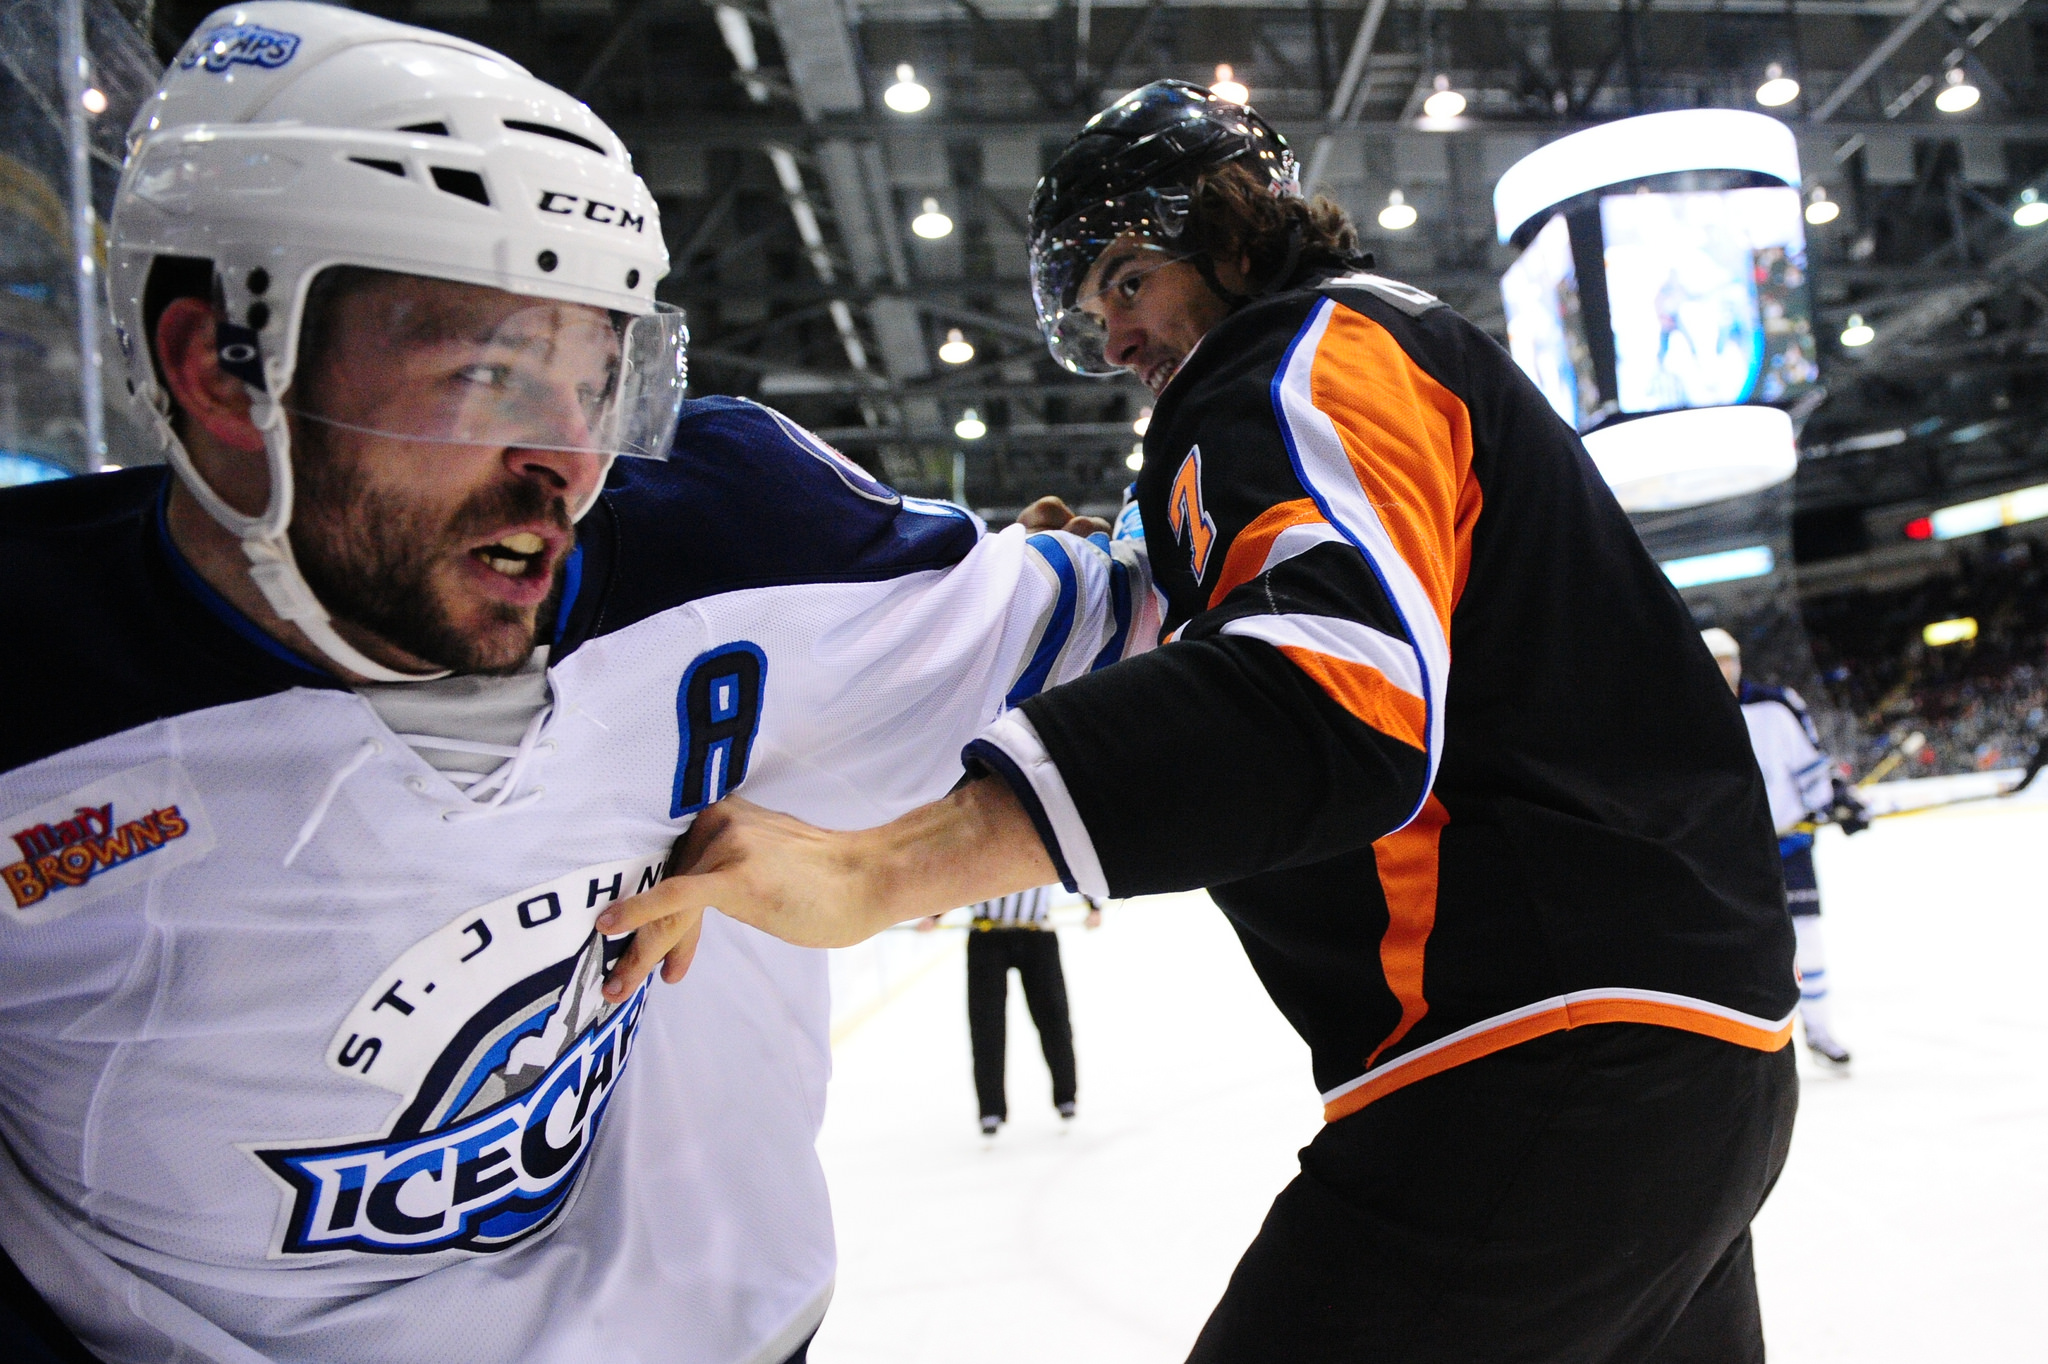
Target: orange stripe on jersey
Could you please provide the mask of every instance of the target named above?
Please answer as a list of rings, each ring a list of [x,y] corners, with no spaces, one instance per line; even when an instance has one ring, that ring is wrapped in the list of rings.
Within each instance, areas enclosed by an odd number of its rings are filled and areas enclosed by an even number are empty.
[[[1294,645],[1277,645],[1278,651],[1348,712],[1381,733],[1427,752],[1425,700],[1394,685],[1375,667]]]
[[[1775,1051],[1790,1040],[1792,1029],[1790,1018],[1777,1029],[1762,1029],[1709,1012],[1661,1002],[1618,998],[1578,1001],[1569,1006],[1572,1027],[1601,1023],[1624,1022],[1669,1026],[1764,1051]]]
[[[1772,1027],[1759,1027],[1728,1018],[1709,1009],[1668,1002],[1621,997],[1581,998],[1510,1016],[1497,1025],[1472,1031],[1452,1042],[1398,1060],[1325,1105],[1325,1121],[1341,1119],[1406,1086],[1537,1037],[1582,1026],[1626,1022],[1666,1026],[1765,1052],[1776,1052],[1789,1042],[1792,1029],[1791,1017]]]
[[[1376,841],[1373,846],[1380,880],[1388,907],[1389,922],[1381,943],[1381,963],[1386,982],[1400,1004],[1402,1013],[1396,1026],[1365,1060],[1368,1070],[1388,1048],[1399,1042],[1422,1019],[1429,1007],[1424,991],[1424,958],[1437,907],[1440,835],[1449,815],[1433,793],[1408,825]]]
[[[1207,607],[1214,609],[1234,589],[1258,575],[1279,535],[1294,526],[1325,521],[1312,499],[1303,498],[1272,506],[1240,531],[1229,548],[1217,585],[1210,595]]]
[[[1469,570],[1472,531],[1481,509],[1482,496],[1471,471],[1473,452],[1470,416],[1464,402],[1416,365],[1385,328],[1351,308],[1336,306],[1320,340],[1310,376],[1311,401],[1333,422],[1359,481],[1392,542],[1429,595],[1446,636]]]

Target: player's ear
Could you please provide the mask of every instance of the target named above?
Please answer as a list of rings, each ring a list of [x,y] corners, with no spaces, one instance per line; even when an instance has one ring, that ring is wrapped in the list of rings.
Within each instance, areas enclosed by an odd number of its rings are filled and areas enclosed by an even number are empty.
[[[171,300],[156,325],[156,355],[168,390],[186,421],[205,433],[213,443],[240,452],[259,453],[264,449],[263,435],[250,418],[251,399],[244,382],[223,370],[219,363],[215,313],[208,301],[191,297]]]

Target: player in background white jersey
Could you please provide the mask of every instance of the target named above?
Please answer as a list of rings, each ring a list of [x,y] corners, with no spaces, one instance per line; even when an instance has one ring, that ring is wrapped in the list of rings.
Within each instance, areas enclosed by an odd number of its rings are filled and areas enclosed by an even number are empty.
[[[1777,830],[1788,904],[1796,935],[1796,963],[1801,989],[1800,1014],[1809,1050],[1826,1066],[1846,1071],[1852,1056],[1833,1032],[1829,981],[1821,923],[1821,902],[1812,850],[1818,821],[1830,818],[1852,834],[1868,827],[1866,812],[1818,746],[1818,736],[1801,696],[1792,689],[1766,686],[1743,680],[1740,645],[1727,630],[1713,626],[1701,635],[1738,699],[1767,789],[1773,823]]]
[[[322,4],[258,3],[217,12],[193,35],[136,121],[110,232],[110,287],[132,385],[172,464],[0,492],[0,633],[30,641],[0,681],[0,1272],[0,1339],[47,1306],[105,1361],[782,1364],[802,1357],[834,1282],[831,1218],[814,1146],[830,1063],[825,961],[725,919],[706,927],[688,982],[605,997],[599,983],[632,947],[593,928],[603,906],[652,886],[696,812],[739,787],[829,828],[867,828],[941,795],[961,776],[960,747],[1014,704],[1157,636],[1151,589],[1135,547],[1017,527],[992,535],[961,509],[899,496],[766,407],[683,397],[683,329],[652,297],[668,263],[654,204],[615,135],[579,103],[477,45]]]

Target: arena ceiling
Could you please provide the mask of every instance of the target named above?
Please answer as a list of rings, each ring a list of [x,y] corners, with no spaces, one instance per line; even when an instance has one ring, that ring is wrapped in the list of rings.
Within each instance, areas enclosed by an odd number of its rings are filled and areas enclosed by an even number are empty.
[[[2041,477],[2048,457],[2048,227],[2018,228],[2011,215],[2026,188],[2048,197],[2048,8],[2004,0],[1492,0],[1488,3],[1126,0],[380,0],[360,7],[486,42],[585,99],[623,135],[660,202],[674,263],[662,295],[689,309],[694,391],[751,394],[782,407],[908,491],[946,496],[962,474],[969,504],[999,516],[1048,490],[1097,508],[1115,504],[1147,396],[1134,382],[1078,380],[1052,364],[1033,327],[1026,286],[1023,209],[1044,161],[1098,106],[1161,75],[1209,82],[1226,62],[1332,195],[1352,209],[1384,271],[1436,292],[1498,335],[1503,327],[1497,277],[1512,255],[1494,242],[1490,190],[1502,170],[1546,139],[1626,113],[1707,106],[1747,108],[1773,62],[1803,85],[1779,113],[1796,131],[1808,185],[1842,204],[1839,218],[1809,231],[1827,394],[1806,408],[1798,502],[1807,531],[1801,557],[1847,552],[1874,508],[1921,505]],[[209,7],[181,0],[155,13],[157,44],[167,54]],[[1942,114],[1933,105],[1948,68],[1959,67],[1984,95],[1968,114]],[[923,112],[896,114],[882,99],[904,63],[931,95]],[[1439,76],[1468,100],[1459,119],[1420,116]],[[1419,211],[1416,227],[1387,232],[1374,219],[1396,189]],[[1835,340],[1853,312],[1876,329],[1875,342],[1850,351]],[[931,241],[910,230],[928,200],[954,227]],[[953,329],[975,349],[964,365],[937,358]],[[969,408],[987,429],[979,440],[954,434]]]

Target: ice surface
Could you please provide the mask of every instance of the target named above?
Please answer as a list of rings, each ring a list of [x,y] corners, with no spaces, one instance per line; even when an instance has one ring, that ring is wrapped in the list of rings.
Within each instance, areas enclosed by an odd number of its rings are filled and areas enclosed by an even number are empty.
[[[919,953],[920,965],[843,1023],[821,1152],[835,1193],[841,1262],[837,1298],[811,1353],[817,1364],[1172,1364],[1182,1358],[1320,1115],[1304,1048],[1266,999],[1227,926],[1201,896],[1111,905],[1102,931],[1061,930],[1081,1076],[1079,1120],[1063,1131],[1018,989],[1011,990],[1009,1126],[991,1142],[979,1136],[969,1067],[958,931]],[[1808,1074],[1791,1164],[1757,1225],[1760,1285],[1773,1364],[2048,1360],[2048,990],[2048,802],[1989,801],[1885,820],[1853,841],[1826,830],[1818,848],[1838,1033],[1857,1055],[1850,1079]]]

